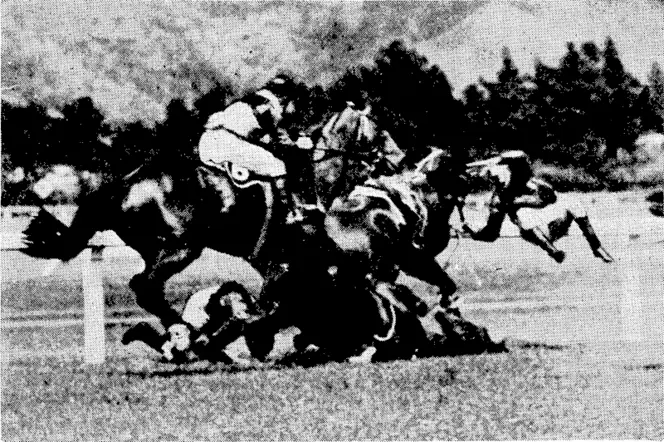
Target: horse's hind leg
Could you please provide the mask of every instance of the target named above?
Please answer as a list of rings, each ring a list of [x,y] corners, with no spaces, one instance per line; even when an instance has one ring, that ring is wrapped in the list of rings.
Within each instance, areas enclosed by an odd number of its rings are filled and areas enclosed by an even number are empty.
[[[164,290],[166,281],[185,268],[202,254],[202,247],[183,247],[163,250],[152,260],[146,260],[146,267],[143,272],[133,277],[129,284],[131,289],[135,292],[137,304],[148,312],[158,317],[165,328],[169,329],[172,325],[182,323],[180,315],[169,303],[166,299]]]

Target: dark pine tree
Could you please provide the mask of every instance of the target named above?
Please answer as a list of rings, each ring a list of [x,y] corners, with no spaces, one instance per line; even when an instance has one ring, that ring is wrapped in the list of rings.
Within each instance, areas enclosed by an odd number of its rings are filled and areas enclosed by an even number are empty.
[[[626,72],[618,54],[615,44],[611,38],[607,38],[603,52],[604,64],[601,74],[604,81],[604,94],[602,106],[606,118],[601,126],[597,128],[606,145],[606,158],[614,158],[619,148],[631,150],[639,131],[637,101],[640,86],[638,82],[633,76]]]
[[[57,152],[52,155],[52,161],[71,165],[78,170],[92,170],[99,171],[106,162],[106,157],[108,153],[108,146],[102,143],[99,138],[105,131],[103,114],[96,107],[91,97],[83,97],[66,104],[62,109],[63,120],[54,120],[52,127],[54,148]]]
[[[648,104],[644,110],[643,121],[643,130],[647,131],[649,130],[664,133],[664,72],[657,62],[653,62],[651,70],[648,76],[648,84],[647,88],[648,98]]]
[[[490,133],[490,115],[485,94],[477,85],[473,84],[467,87],[463,92],[464,100],[464,115],[465,119],[463,129],[465,143],[467,147],[467,161],[476,160],[485,158],[494,153]]]
[[[480,80],[481,85],[488,91],[488,99],[486,103],[489,116],[488,129],[493,150],[500,151],[514,149],[531,150],[532,146],[530,122],[533,109],[530,103],[531,92],[525,79],[519,72],[512,59],[508,48],[503,48],[503,55],[502,68],[497,72],[497,82],[491,82],[484,80]]]
[[[462,104],[452,96],[452,89],[444,73],[436,66],[429,66],[427,59],[416,52],[407,48],[402,41],[396,41],[380,50],[375,59],[375,66],[363,75],[365,89],[374,114],[378,119],[390,132],[400,147],[406,151],[410,161],[413,162],[425,155],[429,146],[436,146],[454,151],[460,148],[462,132]]]

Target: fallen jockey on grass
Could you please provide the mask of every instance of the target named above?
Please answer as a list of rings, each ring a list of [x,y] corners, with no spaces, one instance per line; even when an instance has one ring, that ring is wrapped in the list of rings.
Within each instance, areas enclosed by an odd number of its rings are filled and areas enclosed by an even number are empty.
[[[246,168],[260,175],[275,178],[282,202],[289,209],[286,219],[286,224],[294,224],[304,219],[304,210],[322,211],[317,199],[314,173],[311,155],[313,144],[309,138],[302,136],[293,142],[290,132],[294,131],[295,104],[299,87],[295,81],[288,76],[280,75],[271,80],[261,89],[233,103],[223,111],[212,115],[205,126],[206,130],[199,143],[199,154],[202,161],[209,166],[221,168],[225,162]]]
[[[228,356],[223,350],[229,342],[221,342],[218,338],[221,327],[240,326],[252,316],[247,298],[251,295],[239,284],[235,282],[228,282],[221,285],[212,287],[195,292],[187,299],[182,315],[182,321],[186,324],[180,324],[168,333],[163,333],[151,324],[146,322],[141,322],[133,326],[123,335],[122,342],[125,346],[133,342],[142,342],[162,354],[166,361],[177,362],[202,359],[214,362],[237,362]]]
[[[553,244],[567,234],[572,222],[576,222],[591,248],[594,255],[609,264],[614,261],[610,254],[605,250],[591,225],[587,214],[583,208],[565,208],[562,215],[552,220],[545,225],[527,226],[520,214],[520,209],[541,209],[557,202],[557,197],[551,185],[540,179],[533,177],[532,168],[528,157],[523,151],[507,151],[500,156],[468,164],[470,174],[487,180],[495,187],[489,203],[489,216],[484,227],[478,230],[472,230],[465,221],[462,228],[475,240],[493,242],[499,237],[503,222],[507,216],[518,228],[523,239],[543,249],[558,263],[563,263],[566,254]]]

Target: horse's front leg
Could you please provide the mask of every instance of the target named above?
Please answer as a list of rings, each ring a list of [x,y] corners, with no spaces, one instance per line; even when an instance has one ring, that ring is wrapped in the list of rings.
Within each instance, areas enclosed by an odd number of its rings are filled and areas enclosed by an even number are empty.
[[[439,305],[434,307],[434,317],[439,324],[443,333],[447,335],[453,332],[454,324],[461,319],[460,313],[454,304],[457,287],[456,283],[451,279],[447,273],[430,254],[414,248],[406,257],[401,267],[403,271],[409,275],[438,288],[440,293]]]
[[[403,255],[404,259],[402,260],[401,269],[407,274],[423,281],[438,288],[441,294],[440,305],[445,308],[449,306],[457,289],[455,282],[451,279],[444,269],[439,265],[434,256],[424,251],[413,248]]]
[[[133,277],[129,284],[136,296],[137,304],[148,312],[158,317],[164,327],[168,332],[166,344],[170,342],[175,349],[184,350],[188,347],[190,342],[189,327],[184,324],[179,314],[165,298],[165,284],[167,280],[184,269],[202,254],[202,247],[184,246],[160,251],[154,259],[146,259],[146,267],[143,272]],[[163,351],[167,359],[171,349]]]

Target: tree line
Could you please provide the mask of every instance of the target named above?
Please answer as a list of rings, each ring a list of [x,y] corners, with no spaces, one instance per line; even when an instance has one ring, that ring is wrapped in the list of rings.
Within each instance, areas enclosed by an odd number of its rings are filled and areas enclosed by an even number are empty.
[[[562,168],[574,168],[595,179],[599,187],[611,187],[610,178],[621,154],[629,155],[638,136],[649,131],[664,132],[664,73],[658,63],[654,61],[645,86],[625,70],[613,41],[608,37],[601,48],[591,41],[578,47],[571,42],[557,66],[549,66],[536,59],[534,74],[521,74],[513,62],[508,48],[503,49],[502,66],[493,82],[482,78],[464,90],[462,99],[456,99],[444,72],[399,40],[379,49],[371,66],[353,66],[328,87],[302,85],[298,100],[302,128],[318,123],[331,112],[342,108],[348,100],[360,107],[370,105],[375,119],[388,130],[413,163],[425,155],[430,145],[445,148],[464,161],[484,158],[508,149],[523,149],[536,161]],[[28,172],[28,182],[51,164],[68,164],[79,170],[86,170],[114,177],[127,173],[148,159],[154,160],[195,159],[195,148],[209,114],[223,109],[238,94],[231,81],[220,78],[188,108],[183,100],[173,100],[167,107],[165,120],[151,127],[140,121],[119,123],[107,121],[90,97],[79,98],[56,110],[34,101],[25,107],[2,102],[2,149],[3,186],[7,172],[21,166]]]

